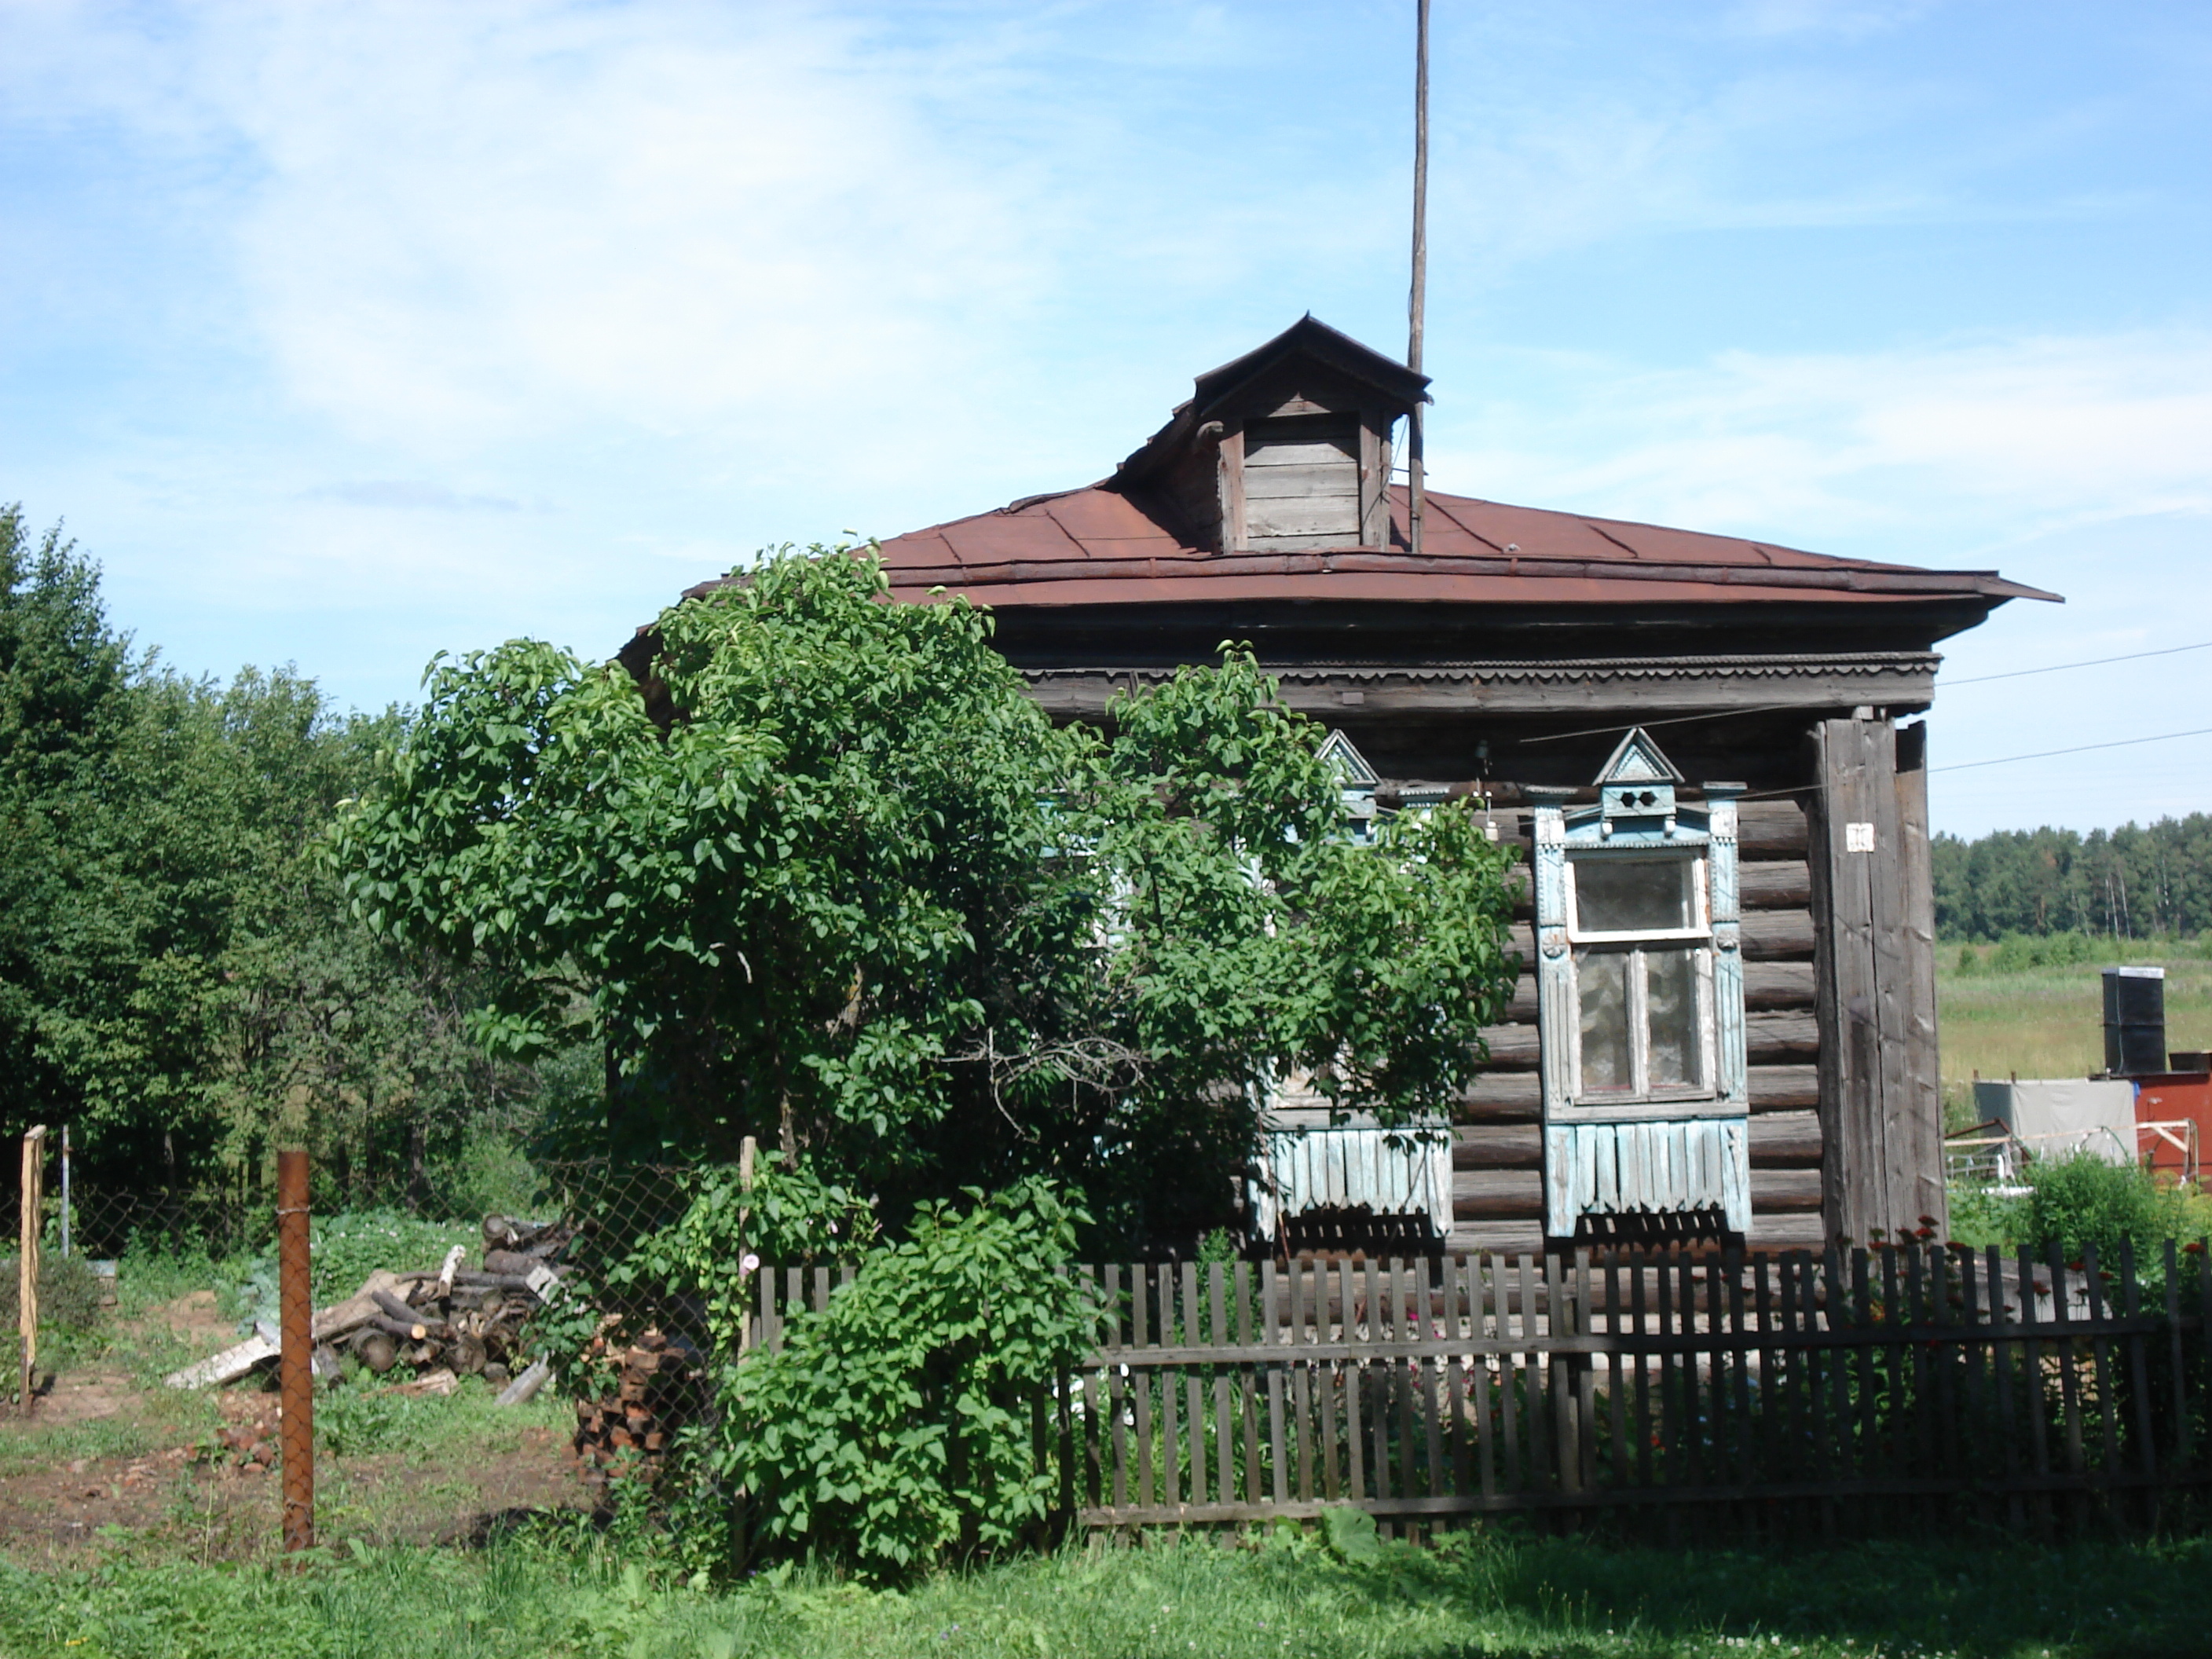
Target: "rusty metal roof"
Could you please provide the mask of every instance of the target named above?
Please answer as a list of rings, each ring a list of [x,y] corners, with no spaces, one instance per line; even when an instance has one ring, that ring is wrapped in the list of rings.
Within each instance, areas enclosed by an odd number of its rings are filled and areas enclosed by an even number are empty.
[[[1422,556],[1407,550],[1405,492],[1391,490],[1392,546],[1286,552],[1209,551],[1186,544],[1128,495],[1099,485],[1020,501],[1003,508],[900,535],[881,544],[894,595],[916,600],[941,587],[994,606],[1078,606],[1278,599],[1483,604],[1738,604],[1766,600],[1860,603],[1954,597],[2057,599],[1986,570],[1937,570],[1826,556],[1763,542],[1428,492]]]

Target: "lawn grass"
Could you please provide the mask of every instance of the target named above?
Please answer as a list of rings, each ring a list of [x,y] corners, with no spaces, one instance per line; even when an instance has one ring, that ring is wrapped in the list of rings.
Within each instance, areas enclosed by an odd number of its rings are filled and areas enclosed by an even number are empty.
[[[486,1551],[339,1550],[301,1570],[207,1568],[132,1559],[128,1540],[115,1540],[110,1564],[88,1572],[33,1574],[0,1566],[0,1656],[80,1655],[88,1659],[436,1655],[444,1659],[520,1656],[956,1656],[981,1659],[1249,1656],[1290,1659],[1438,1659],[1438,1656],[1561,1656],[1957,1655],[1979,1659],[2110,1659],[2203,1653],[2198,1591],[2212,1559],[2206,1544],[2087,1544],[2045,1550],[2008,1535],[1791,1551],[1668,1551],[1497,1532],[1471,1533],[1435,1552],[1392,1546],[1365,1565],[1334,1559],[1309,1534],[1284,1528],[1274,1540],[1237,1549],[1204,1540],[1071,1551],[882,1591],[802,1572],[718,1592],[662,1577],[601,1542],[512,1541]]]

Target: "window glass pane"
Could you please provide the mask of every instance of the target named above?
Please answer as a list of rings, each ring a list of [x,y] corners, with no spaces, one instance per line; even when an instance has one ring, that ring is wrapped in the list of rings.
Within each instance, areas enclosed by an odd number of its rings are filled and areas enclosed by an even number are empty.
[[[1575,860],[1574,872],[1577,927],[1583,932],[1644,932],[1683,930],[1695,926],[1696,915],[1691,859],[1641,860],[1587,858]]]
[[[1695,954],[1692,950],[1649,949],[1641,953],[1644,963],[1649,1041],[1649,1086],[1655,1089],[1697,1087],[1702,1084],[1702,1048],[1698,1015],[1698,982]]]
[[[1628,971],[1632,957],[1628,952],[1577,951],[1575,957],[1580,1007],[1581,1087],[1585,1093],[1608,1091],[1627,1091],[1633,1087],[1628,1017]]]

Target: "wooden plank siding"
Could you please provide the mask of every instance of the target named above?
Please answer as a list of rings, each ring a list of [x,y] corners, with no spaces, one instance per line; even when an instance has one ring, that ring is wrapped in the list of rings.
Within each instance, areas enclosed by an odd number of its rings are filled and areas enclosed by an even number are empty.
[[[1822,1170],[1826,1145],[1820,1111],[1820,1036],[1808,815],[1793,800],[1747,801],[1741,805],[1739,847],[1749,1091],[1752,1230],[1747,1243],[1754,1249],[1814,1249],[1822,1243]],[[1451,1250],[1519,1252],[1542,1249],[1542,1143],[1536,983],[1532,968],[1520,978],[1501,1022],[1484,1033],[1490,1054],[1481,1074],[1463,1093],[1455,1115]],[[1512,937],[1526,966],[1534,963],[1533,919],[1524,874]],[[1526,845],[1531,814],[1510,807],[1497,811],[1500,836]]]
[[[1243,465],[1244,543],[1249,548],[1280,550],[1356,544],[1362,530],[1359,422],[1355,416],[1324,416],[1251,422],[1244,433]]]
[[[1899,732],[1887,720],[1836,719],[1816,727],[1822,783],[1813,817],[1814,906],[1826,921],[1815,957],[1820,1024],[1832,1036],[1820,1054],[1822,1106],[1830,1139],[1826,1206],[1833,1237],[1847,1245],[1912,1230],[1928,1215],[1940,1235],[1946,1224],[1934,994],[1933,932],[1923,740],[1919,727]],[[1871,837],[1871,850],[1851,845],[1855,834]]]

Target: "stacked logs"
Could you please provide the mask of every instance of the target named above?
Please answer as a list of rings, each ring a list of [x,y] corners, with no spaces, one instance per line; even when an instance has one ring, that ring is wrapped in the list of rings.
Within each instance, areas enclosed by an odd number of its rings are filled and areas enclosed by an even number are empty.
[[[631,1472],[651,1480],[669,1446],[673,1429],[692,1413],[697,1403],[702,1356],[688,1344],[649,1328],[627,1346],[611,1328],[595,1337],[586,1352],[586,1364],[612,1375],[613,1394],[596,1399],[575,1401],[577,1425],[573,1443],[591,1482],[602,1485],[611,1474]]]
[[[494,1214],[483,1220],[483,1267],[461,1268],[458,1249],[437,1273],[374,1274],[356,1297],[317,1316],[318,1342],[343,1345],[369,1372],[381,1376],[404,1363],[422,1375],[442,1368],[460,1376],[481,1375],[495,1385],[506,1383],[522,1346],[524,1327],[532,1314],[556,1294],[566,1270],[556,1261],[574,1230],[556,1224],[531,1224]]]

